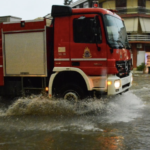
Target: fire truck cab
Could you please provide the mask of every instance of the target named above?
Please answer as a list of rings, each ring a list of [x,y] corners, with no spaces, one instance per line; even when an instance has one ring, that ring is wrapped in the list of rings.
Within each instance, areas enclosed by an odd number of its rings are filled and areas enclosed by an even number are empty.
[[[51,28],[53,28],[54,36],[53,40],[54,58],[54,64],[53,73],[50,78],[49,83],[49,95],[50,99],[55,93],[61,93],[61,96],[65,98],[72,97],[76,99],[83,98],[88,94],[86,93],[95,91],[109,95],[113,95],[121,93],[127,91],[131,87],[132,83],[132,72],[131,74],[132,63],[129,44],[127,39],[127,35],[123,20],[119,16],[113,12],[105,9],[99,8],[91,8],[73,9],[67,6],[57,6],[53,5],[52,8],[53,24],[52,22]]]

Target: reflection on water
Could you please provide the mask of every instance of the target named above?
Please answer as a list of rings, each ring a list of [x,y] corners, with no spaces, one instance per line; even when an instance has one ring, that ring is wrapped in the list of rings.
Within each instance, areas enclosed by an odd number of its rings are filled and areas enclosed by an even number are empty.
[[[124,149],[124,138],[121,136],[110,136],[112,137],[108,136],[109,137],[105,136],[103,137],[102,135],[102,137],[98,137],[97,140],[99,144],[97,146],[97,148],[94,149],[100,149],[98,147],[102,147],[101,148],[101,150],[117,150]]]

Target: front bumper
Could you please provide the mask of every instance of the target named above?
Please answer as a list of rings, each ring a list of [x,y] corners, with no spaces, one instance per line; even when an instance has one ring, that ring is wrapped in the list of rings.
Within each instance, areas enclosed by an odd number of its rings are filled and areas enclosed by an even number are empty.
[[[129,89],[132,85],[132,73],[130,73],[128,77],[120,78],[114,75],[112,75],[108,76],[107,81],[111,81],[112,84],[107,86],[109,87],[108,88],[107,95],[114,95],[124,92]],[[120,86],[120,87],[116,89],[114,85],[114,84],[116,80],[120,80],[121,85]]]

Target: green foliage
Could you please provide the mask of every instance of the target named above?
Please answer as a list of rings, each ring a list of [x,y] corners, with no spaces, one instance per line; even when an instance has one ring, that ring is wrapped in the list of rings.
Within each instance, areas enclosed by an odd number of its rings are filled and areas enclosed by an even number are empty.
[[[137,66],[137,71],[143,71],[144,70],[146,66],[145,63],[141,63],[141,65]]]

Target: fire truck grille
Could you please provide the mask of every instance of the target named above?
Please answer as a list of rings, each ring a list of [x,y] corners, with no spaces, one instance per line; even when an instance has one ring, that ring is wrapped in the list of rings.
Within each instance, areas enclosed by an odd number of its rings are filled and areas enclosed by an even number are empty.
[[[128,76],[129,76],[130,70],[131,72],[132,64],[132,60],[129,60],[125,61],[116,61],[116,65],[118,72],[117,76],[121,78]]]

